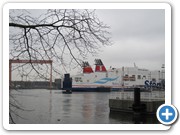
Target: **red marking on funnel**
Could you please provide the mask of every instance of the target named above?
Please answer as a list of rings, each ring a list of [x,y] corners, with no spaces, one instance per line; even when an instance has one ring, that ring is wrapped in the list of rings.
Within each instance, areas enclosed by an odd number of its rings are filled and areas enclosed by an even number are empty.
[[[95,72],[106,72],[107,71],[104,65],[96,65]]]
[[[90,66],[88,67],[84,67],[83,69],[83,73],[92,73],[93,71],[91,67]]]
[[[92,73],[93,71],[91,67],[88,62],[83,62],[82,65],[83,69],[83,73]]]
[[[96,67],[95,68],[95,72],[107,72],[107,71],[101,60],[102,59],[95,59],[95,63]]]

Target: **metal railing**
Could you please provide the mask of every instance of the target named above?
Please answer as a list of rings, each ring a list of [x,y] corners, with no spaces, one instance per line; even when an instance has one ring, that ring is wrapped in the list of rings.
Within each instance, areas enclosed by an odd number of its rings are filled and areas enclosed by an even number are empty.
[[[144,100],[148,101],[159,100],[165,100],[165,92],[163,91],[153,91],[149,92],[141,92],[141,98],[142,102]],[[129,92],[123,91],[119,91],[121,92],[111,92],[110,98],[112,99],[127,100],[134,100],[134,93],[133,91]]]

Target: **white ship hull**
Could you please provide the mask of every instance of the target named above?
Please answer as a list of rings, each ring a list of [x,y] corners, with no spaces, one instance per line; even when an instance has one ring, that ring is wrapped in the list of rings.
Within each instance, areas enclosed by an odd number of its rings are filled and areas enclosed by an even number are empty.
[[[83,72],[82,74],[76,75],[72,77],[72,87],[74,90],[85,91],[94,91],[98,88],[109,88],[112,90],[114,90],[131,89],[135,87],[146,88],[158,88],[163,87],[162,81],[164,80],[164,72],[159,70],[152,71],[145,69],[141,69],[135,66],[136,67],[128,67],[116,68],[112,68],[108,70],[107,71],[101,61],[101,65],[99,65],[104,67],[104,71],[101,67],[98,71],[97,69],[97,65],[96,64],[96,69],[94,73],[92,69],[90,69],[86,70],[87,67],[84,67]],[[89,66],[88,64],[88,68],[92,68]]]

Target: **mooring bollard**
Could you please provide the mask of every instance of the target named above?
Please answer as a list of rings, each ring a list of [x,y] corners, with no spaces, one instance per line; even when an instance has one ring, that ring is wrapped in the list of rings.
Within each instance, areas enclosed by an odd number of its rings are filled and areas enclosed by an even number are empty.
[[[133,108],[134,114],[140,114],[145,112],[146,110],[146,105],[141,103],[140,96],[140,88],[134,88],[134,102],[132,108]]]
[[[140,88],[134,88],[134,105],[139,106],[141,102],[140,99]]]
[[[72,78],[70,78],[70,74],[64,74],[63,87],[63,89],[70,90],[68,89],[72,89]]]

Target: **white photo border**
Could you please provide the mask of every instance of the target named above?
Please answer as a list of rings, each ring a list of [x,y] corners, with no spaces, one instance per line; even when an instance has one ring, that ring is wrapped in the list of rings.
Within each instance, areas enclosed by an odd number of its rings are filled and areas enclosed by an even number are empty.
[[[165,78],[166,82],[165,89],[165,104],[171,104],[171,6],[167,3],[6,3],[3,8],[3,125],[6,130],[167,130],[171,127],[170,126],[166,126],[162,124],[9,124],[9,9],[51,9],[49,8],[56,9],[111,9],[164,9],[165,11]]]

